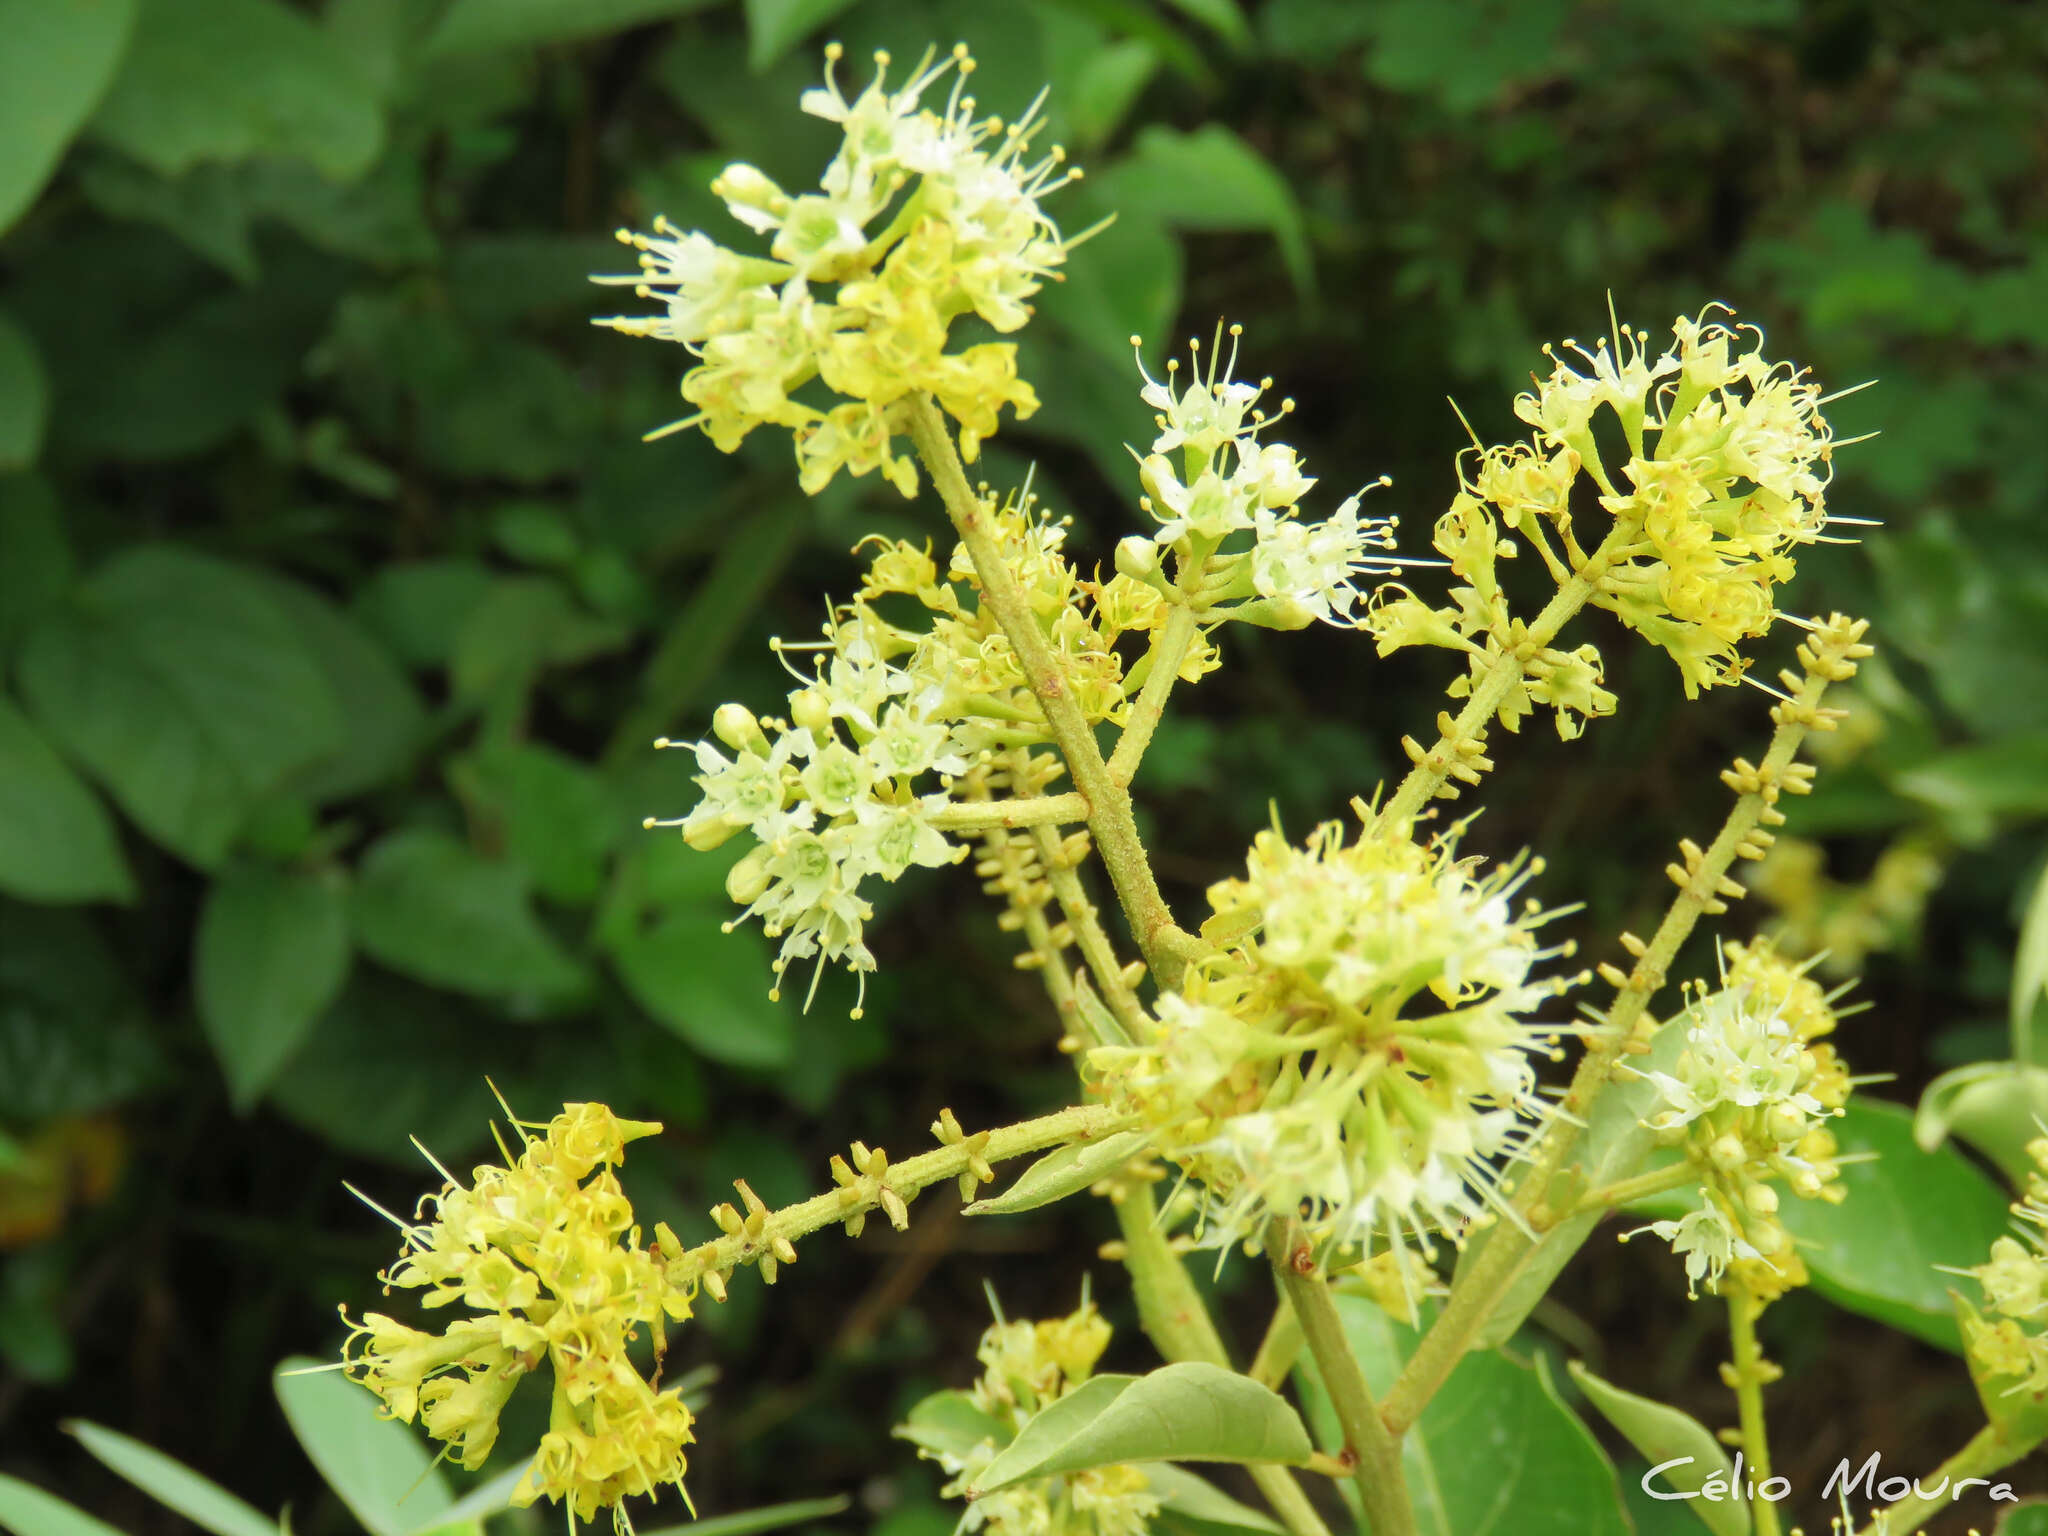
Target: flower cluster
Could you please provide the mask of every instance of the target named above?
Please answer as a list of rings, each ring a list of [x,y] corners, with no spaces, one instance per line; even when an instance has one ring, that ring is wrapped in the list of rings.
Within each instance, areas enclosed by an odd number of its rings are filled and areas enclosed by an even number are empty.
[[[1465,1227],[1500,1205],[1500,1161],[1518,1154],[1543,1111],[1530,1058],[1570,1029],[1530,1017],[1572,982],[1535,976],[1537,963],[1563,950],[1540,948],[1533,931],[1552,914],[1512,903],[1536,865],[1488,868],[1456,855],[1455,834],[1417,843],[1406,828],[1360,806],[1364,828],[1348,843],[1338,822],[1323,825],[1299,848],[1270,831],[1255,840],[1246,877],[1214,886],[1204,937],[1233,949],[1191,970],[1180,991],[1160,998],[1153,1039],[1092,1052],[1091,1067],[1105,1090],[1152,1129],[1156,1147],[1201,1187],[1205,1239],[1218,1246],[1258,1237],[1269,1219],[1302,1214],[1327,1263],[1336,1252],[1383,1246],[1406,1272],[1410,1242],[1429,1254],[1436,1232],[1460,1241]]]
[[[1672,1069],[1642,1072],[1656,1090],[1656,1107],[1644,1122],[1668,1144],[1676,1145],[1701,1182],[1698,1206],[1680,1219],[1651,1224],[1686,1262],[1689,1287],[1715,1289],[1732,1265],[1744,1287],[1765,1300],[1806,1282],[1806,1271],[1777,1215],[1780,1200],[1771,1180],[1784,1179],[1798,1198],[1841,1201],[1836,1141],[1827,1126],[1849,1097],[1852,1079],[1826,1037],[1837,1026],[1834,997],[1808,975],[1809,965],[1788,963],[1766,940],[1748,944],[1724,943],[1721,987],[1699,995],[1680,1022],[1685,1043]]]
[[[1965,1340],[1974,1367],[1997,1382],[2011,1381],[2004,1391],[2007,1395],[2024,1393],[2037,1402],[2048,1389],[2048,1136],[2030,1142],[2027,1150],[2036,1167],[2020,1200],[2011,1207],[2020,1235],[1996,1238],[1986,1263],[1966,1272],[1981,1288],[1988,1316],[1975,1317],[1965,1312]],[[2003,1416],[1989,1403],[1995,1419]]]
[[[1780,836],[1753,873],[1752,887],[1779,911],[1771,929],[1775,942],[1789,953],[1818,956],[1817,965],[1826,974],[1844,976],[1859,972],[1868,954],[1896,949],[1915,933],[1930,896],[1943,879],[1951,854],[1943,837],[1916,828],[1897,836],[1884,848],[1861,882],[1842,882],[1828,876],[1825,850],[1816,841]]]
[[[1761,331],[1721,324],[1710,310],[1675,320],[1671,345],[1653,358],[1644,335],[1625,326],[1590,349],[1567,342],[1580,367],[1546,347],[1553,372],[1515,402],[1518,416],[1535,430],[1528,442],[1476,449],[1450,511],[1437,527],[1437,544],[1464,583],[1440,611],[1408,595],[1382,605],[1369,622],[1384,654],[1405,644],[1436,644],[1471,652],[1476,674],[1491,656],[1526,643],[1493,578],[1493,556],[1515,553],[1502,528],[1530,540],[1560,584],[1588,582],[1590,599],[1673,656],[1688,695],[1740,679],[1748,666],[1737,647],[1766,633],[1777,617],[1774,590],[1794,573],[1793,550],[1821,539],[1829,521],[1824,500],[1834,442],[1819,385],[1804,371],[1764,358]],[[1587,647],[1563,657],[1545,653],[1530,692],[1539,701],[1582,716],[1610,712],[1613,700],[1597,691],[1598,656]],[[1582,475],[1608,520],[1603,539],[1581,542],[1572,501]],[[1626,453],[1618,466],[1604,463],[1594,432],[1600,411],[1610,412]],[[1518,697],[1502,707],[1506,724],[1527,701]]]
[[[523,1505],[544,1494],[583,1520],[610,1506],[623,1526],[620,1499],[682,1481],[693,1418],[675,1389],[660,1392],[643,1376],[628,1352],[645,1327],[658,1359],[666,1323],[689,1316],[689,1296],[665,1285],[658,1257],[642,1248],[631,1210],[614,1174],[627,1141],[658,1132],[655,1124],[618,1119],[602,1104],[573,1104],[534,1137],[515,1120],[523,1150],[509,1166],[479,1165],[467,1189],[453,1179],[421,1202],[420,1220],[401,1224],[406,1250],[381,1278],[389,1286],[422,1290],[424,1306],[467,1309],[436,1335],[373,1312],[353,1327],[344,1354],[346,1373],[379,1396],[388,1415],[408,1423],[416,1417],[470,1469],[482,1465],[497,1438],[499,1413],[521,1378],[547,1361],[555,1378],[549,1430],[512,1500]],[[672,1234],[657,1228],[661,1250],[681,1252]]]
[[[801,97],[803,111],[839,125],[845,137],[816,191],[790,195],[752,165],[730,165],[712,185],[736,219],[770,240],[767,256],[742,254],[657,219],[651,235],[621,230],[620,239],[641,252],[639,273],[599,281],[629,285],[666,312],[599,321],[626,333],[682,343],[699,359],[681,385],[694,413],[662,431],[699,427],[728,453],[759,425],[792,429],[804,488],[816,493],[842,469],[856,476],[878,469],[908,497],[917,486],[913,461],[891,449],[906,401],[927,392],[959,422],[962,452],[971,461],[1006,405],[1020,418],[1037,409],[1036,395],[1017,375],[1014,344],[993,341],[946,352],[952,320],[971,311],[1000,333],[1017,331],[1032,313],[1028,301],[1064,262],[1069,247],[1039,201],[1076,176],[1057,147],[1034,160],[1037,102],[1013,122],[975,117],[975,101],[962,90],[975,65],[963,46],[935,65],[928,54],[900,87],[887,88],[888,55],[877,53],[873,81],[850,100],[835,79],[836,45],[827,50],[826,85]],[[954,81],[942,110],[922,105],[922,96],[950,72]],[[840,401],[824,408],[796,396],[814,379]]]
[[[1260,441],[1260,434],[1293,408],[1287,400],[1270,416],[1257,405],[1272,379],[1254,385],[1234,380],[1238,326],[1231,326],[1231,357],[1223,361],[1220,330],[1204,371],[1199,340],[1190,344],[1194,363],[1182,388],[1178,360],[1170,360],[1163,383],[1145,373],[1141,398],[1155,409],[1159,434],[1140,463],[1141,506],[1159,525],[1151,537],[1134,536],[1119,547],[1118,568],[1164,592],[1157,550],[1174,552],[1189,596],[1200,609],[1273,628],[1297,629],[1317,620],[1346,627],[1361,622],[1359,576],[1401,570],[1401,561],[1377,552],[1394,548],[1396,519],[1361,517],[1356,494],[1320,523],[1301,519],[1299,502],[1318,482],[1304,475],[1293,447]]]
[[[921,1455],[937,1461],[953,1479],[940,1491],[948,1497],[967,1497],[977,1475],[1045,1408],[1088,1380],[1112,1333],[1109,1326],[1086,1299],[1074,1313],[1057,1321],[999,1321],[984,1333],[977,1353],[985,1373],[968,1394],[941,1394],[954,1408],[937,1425],[916,1414],[896,1432],[919,1445]],[[1142,1536],[1161,1506],[1143,1469],[1130,1464],[1112,1464],[1067,1474],[1030,1479],[974,1497],[962,1518],[959,1530],[971,1533],[985,1526],[997,1536]]]
[[[833,610],[819,642],[776,646],[785,659],[810,655],[783,717],[760,717],[736,702],[721,706],[713,716],[713,738],[692,744],[702,798],[685,817],[645,824],[678,827],[694,848],[711,849],[744,832],[756,843],[729,871],[727,893],[781,943],[777,975],[794,960],[815,957],[812,985],[828,960],[862,974],[875,968],[863,931],[873,909],[860,890],[870,876],[893,882],[913,866],[938,867],[965,857],[968,847],[947,837],[949,808],[968,798],[991,753],[1053,739],[1021,662],[979,594],[979,579],[963,544],[942,572],[927,548],[876,538],[868,541],[869,563],[856,599]],[[1064,553],[1065,525],[1044,515],[1029,495],[1000,501],[984,492],[984,518],[1084,714],[1090,721],[1121,721],[1131,692],[1115,645],[1125,632],[1149,630],[1164,620],[1164,599],[1124,576],[1099,584],[1083,580]],[[1213,665],[1213,651],[1197,647],[1182,665],[1190,679]]]

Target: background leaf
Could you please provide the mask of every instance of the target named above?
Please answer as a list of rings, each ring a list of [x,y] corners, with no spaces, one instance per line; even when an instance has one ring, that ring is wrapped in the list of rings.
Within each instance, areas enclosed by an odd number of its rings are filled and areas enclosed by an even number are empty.
[[[0,1526],[16,1536],[121,1536],[115,1529],[40,1488],[13,1477],[0,1473]]]
[[[1716,1536],[1747,1536],[1753,1522],[1729,1453],[1706,1426],[1680,1410],[1613,1386],[1574,1361],[1568,1366],[1571,1376],[1597,1410],[1656,1468],[1684,1457],[1692,1464],[1673,1468],[1658,1475],[1662,1486],[1671,1493],[1698,1494],[1710,1477],[1719,1473],[1727,1493],[1714,1499],[1692,1498],[1686,1505]]]
[[[133,1438],[90,1422],[73,1420],[65,1426],[97,1460],[197,1526],[218,1536],[278,1536],[279,1526],[240,1499],[174,1459]]]
[[[0,233],[4,233],[33,202],[71,140],[110,84],[134,23],[136,0],[0,0],[0,34],[9,40],[0,58],[0,141],[8,150],[0,159]]]
[[[5,310],[0,308],[0,476],[33,466],[40,450],[48,414],[48,383],[33,339],[15,323]]]
[[[136,888],[110,817],[91,790],[64,764],[33,724],[5,697],[0,695],[0,782],[8,786],[0,802],[0,891],[29,900],[46,902],[131,901]]]
[[[328,1485],[372,1536],[405,1536],[445,1516],[454,1502],[427,1449],[407,1426],[379,1416],[376,1397],[318,1360],[295,1356],[280,1363],[274,1374],[275,1393],[300,1445]]]
[[[246,866],[225,870],[211,887],[199,926],[195,964],[195,994],[202,1024],[229,1085],[232,1103],[243,1110],[255,1101],[339,993],[347,975],[350,951],[346,881],[336,870],[301,872]]]

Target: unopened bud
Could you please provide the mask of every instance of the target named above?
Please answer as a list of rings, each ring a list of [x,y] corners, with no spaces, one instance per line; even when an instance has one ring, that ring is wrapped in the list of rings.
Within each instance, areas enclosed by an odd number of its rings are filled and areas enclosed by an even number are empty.
[[[702,852],[716,849],[747,824],[734,816],[720,816],[686,828],[683,835],[686,842],[693,849]]]
[[[829,700],[821,690],[813,688],[804,690],[791,696],[790,703],[791,717],[795,724],[814,733],[821,733],[830,729],[831,717]]]
[[[766,891],[771,879],[768,869],[767,849],[757,846],[736,863],[727,874],[725,888],[728,895],[737,905],[750,906]]]
[[[1131,535],[1118,542],[1115,552],[1115,566],[1118,572],[1135,580],[1148,582],[1158,571],[1158,549],[1154,540],[1143,535]]]
[[[712,723],[713,733],[728,747],[736,751],[750,749],[765,739],[755,714],[743,704],[730,702],[720,706],[714,713]]]

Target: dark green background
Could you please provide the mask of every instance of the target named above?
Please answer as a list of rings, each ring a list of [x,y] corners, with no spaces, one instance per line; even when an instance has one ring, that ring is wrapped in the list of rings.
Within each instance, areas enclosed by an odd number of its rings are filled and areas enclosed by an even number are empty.
[[[594,330],[591,273],[629,264],[608,233],[660,213],[739,238],[704,186],[733,157],[802,186],[830,154],[831,129],[795,111],[827,36],[899,54],[968,40],[985,106],[1008,113],[1049,80],[1052,128],[1090,175],[1052,205],[1069,230],[1116,211],[1022,340],[1043,411],[990,446],[991,478],[1036,481],[1092,560],[1138,517],[1127,443],[1147,434],[1127,347],[1244,321],[1247,374],[1273,374],[1329,501],[1386,472],[1413,551],[1454,488],[1455,397],[1483,436],[1505,436],[1543,340],[1650,324],[1721,298],[1834,387],[1879,380],[1834,411],[1845,449],[1830,505],[1886,524],[1859,548],[1812,552],[1787,603],[1875,619],[1888,730],[1801,815],[1846,880],[1909,826],[1955,849],[1924,931],[1873,964],[1845,1052],[1904,1101],[1941,1066],[2008,1054],[2001,1020],[2016,906],[2048,813],[2048,126],[2048,12],[2035,5],[1845,1],[1032,0],[1014,5],[810,0],[0,0],[0,425],[0,1226],[0,1463],[140,1532],[169,1526],[54,1429],[80,1414],[157,1442],[310,1533],[340,1528],[269,1398],[272,1362],[337,1343],[334,1302],[367,1303],[391,1238],[340,1182],[406,1206],[428,1178],[409,1132],[454,1163],[484,1147],[488,1072],[526,1114],[586,1096],[669,1125],[628,1170],[645,1211],[693,1234],[735,1174],[773,1202],[810,1191],[850,1137],[914,1151],[943,1103],[971,1127],[1054,1103],[1070,1089],[1041,1000],[957,871],[911,879],[882,905],[867,1018],[831,983],[809,1015],[769,1004],[759,935],[720,936],[722,863],[638,832],[639,817],[688,807],[688,762],[645,749],[654,734],[696,735],[723,698],[766,707],[787,687],[762,642],[812,632],[866,530],[937,537],[937,512],[865,482],[802,499],[785,439],[765,433],[730,460],[694,437],[638,442],[674,413],[683,352]],[[988,1276],[1013,1314],[1069,1308],[1084,1267],[1115,1317],[1127,1314],[1100,1211],[964,1226],[934,1196],[909,1235],[814,1240],[773,1294],[751,1280],[678,1342],[678,1359],[721,1369],[690,1484],[709,1513],[814,1491],[858,1494],[856,1523],[940,1531],[929,1473],[880,1430],[922,1388],[965,1382]],[[1225,635],[1226,670],[1182,695],[1140,782],[1161,876],[1185,917],[1275,806],[1296,832],[1373,787],[1434,715],[1450,662],[1323,631]],[[1765,699],[1744,689],[1682,708],[1670,663],[1594,617],[1621,712],[1566,748],[1535,726],[1491,783],[1473,847],[1539,849],[1592,959],[1653,918],[1671,842],[1718,824],[1720,765],[1761,745]],[[1853,1445],[1945,1446],[1969,1429],[1968,1384],[1944,1357],[1799,1299],[1773,1314],[1781,1352],[1858,1362],[1793,1382],[1791,1415],[1857,1414]],[[1608,1375],[1723,1417],[1711,1317],[1686,1313],[1676,1265],[1599,1244],[1564,1296],[1607,1341]],[[121,1148],[105,1198],[55,1147],[68,1138]],[[1145,1362],[1132,1328],[1111,1364]]]

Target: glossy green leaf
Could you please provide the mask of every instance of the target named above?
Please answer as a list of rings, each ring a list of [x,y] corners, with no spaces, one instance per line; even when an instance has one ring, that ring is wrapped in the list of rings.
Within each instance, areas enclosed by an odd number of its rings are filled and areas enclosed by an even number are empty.
[[[1132,1130],[1055,1149],[1026,1168],[1001,1195],[977,1201],[966,1207],[966,1214],[1009,1214],[1036,1209],[1076,1193],[1113,1174],[1144,1152],[1150,1141],[1149,1132]]]
[[[1708,1480],[1717,1473],[1727,1487],[1734,1488],[1734,1465],[1726,1450],[1710,1430],[1683,1411],[1613,1386],[1574,1361],[1568,1367],[1572,1378],[1599,1412],[1656,1468],[1683,1459],[1688,1463],[1658,1473],[1661,1491],[1697,1495]],[[1690,1498],[1687,1505],[1716,1536],[1747,1536],[1752,1524],[1747,1502],[1738,1489],[1733,1494],[1713,1499]]]
[[[1143,1469],[1149,1492],[1160,1500],[1162,1510],[1206,1526],[1263,1532],[1270,1536],[1280,1536],[1286,1528],[1271,1516],[1234,1499],[1201,1476],[1170,1462],[1149,1463]]]
[[[645,1536],[754,1536],[758,1533],[826,1520],[845,1512],[852,1502],[848,1495],[795,1501],[732,1512],[650,1532]]]
[[[1205,1363],[1176,1363],[1139,1377],[1101,1376],[1091,1378],[1029,1419],[1012,1442],[974,1478],[976,1493],[990,1492],[1026,1479],[1117,1463],[1186,1460],[1298,1464],[1308,1459],[1312,1448],[1302,1423],[1283,1398],[1245,1376]]]
[[[353,930],[362,950],[394,970],[432,984],[474,994],[543,1001],[579,991],[588,983],[584,970],[536,918],[528,902],[525,880],[516,866],[483,858],[455,837],[434,829],[409,829],[389,833],[364,856],[351,903]]]
[[[1858,1097],[1833,1125],[1843,1157],[1874,1151],[1875,1159],[1844,1164],[1841,1180],[1848,1194],[1839,1206],[1816,1200],[1785,1199],[1779,1214],[1811,1271],[1814,1289],[1832,1301],[1952,1350],[1961,1347],[1947,1293],[1951,1280],[1935,1266],[1966,1267],[1983,1262],[1991,1243],[2008,1225],[2007,1196],[1952,1146],[1925,1152],[1914,1142],[1912,1114],[1899,1106]]]
[[[1913,1120],[1914,1139],[1922,1150],[1932,1152],[1954,1135],[1989,1157],[2018,1188],[2035,1169],[2026,1147],[2042,1134],[2040,1127],[2048,1118],[2048,1069],[2006,1061],[1975,1063],[1941,1074],[1924,1090]]]
[[[426,1444],[414,1428],[380,1416],[378,1399],[364,1388],[349,1381],[323,1361],[294,1356],[281,1363],[274,1374],[274,1388],[293,1434],[324,1480],[372,1536],[406,1536],[444,1518],[454,1502]]]
[[[16,1536],[123,1536],[119,1531],[52,1494],[20,1479],[0,1473],[0,1528]]]
[[[1312,293],[1315,281],[1302,215],[1291,188],[1269,161],[1226,126],[1213,122],[1188,133],[1157,125],[1142,130],[1130,154],[1108,178],[1113,203],[1131,213],[1151,215],[1183,230],[1259,230],[1273,235],[1297,292]]]
[[[264,155],[306,159],[331,178],[347,180],[366,171],[383,143],[383,118],[375,86],[347,52],[332,47],[309,16],[276,0],[143,0],[128,58],[93,122],[94,135],[169,176],[208,160],[241,160]]]
[[[33,339],[13,321],[4,309],[0,309],[0,476],[33,466],[41,448],[49,407],[49,386]]]
[[[849,7],[853,0],[746,0],[744,5],[749,35],[748,58],[750,66],[757,72],[766,70],[802,41],[814,30],[822,27]]]
[[[704,9],[717,0],[455,0],[429,37],[424,50],[430,55],[451,55],[559,43],[598,36]]]
[[[89,1421],[71,1420],[64,1426],[97,1460],[168,1508],[215,1536],[279,1536],[279,1525],[236,1496],[171,1457],[135,1439]]]
[[[111,817],[93,792],[61,759],[31,721],[6,697],[0,694],[0,782],[7,786],[0,798],[0,891],[31,901],[58,903],[132,900],[136,890]]]
[[[337,870],[303,872],[244,865],[223,871],[209,890],[198,925],[193,988],[200,1020],[227,1082],[232,1103],[239,1111],[252,1105],[341,992],[351,955],[345,877]]]
[[[2001,1517],[1995,1531],[1995,1536],[2048,1536],[2048,1500],[2029,1499],[2005,1512]]]
[[[1629,1529],[1613,1467],[1583,1422],[1565,1405],[1543,1371],[1518,1364],[1497,1351],[1473,1351],[1461,1360],[1402,1443],[1402,1460],[1419,1536],[1625,1536]],[[1384,1397],[1419,1337],[1362,1296],[1335,1297],[1347,1340],[1376,1398]],[[1333,1452],[1341,1448],[1341,1431],[1310,1359],[1300,1367],[1306,1405],[1323,1447]]]
[[[65,150],[112,81],[135,21],[136,0],[0,0],[0,35],[7,43],[0,51],[0,146],[0,233],[12,226],[38,195]]]
[[[986,1442],[1005,1445],[1011,1437],[1009,1425],[977,1406],[969,1393],[948,1389],[930,1394],[913,1406],[904,1421],[891,1432],[935,1457],[962,1459]]]
[[[2032,1036],[2032,1024],[2048,1001],[2048,867],[2044,867],[2037,879],[2022,919],[2013,968],[2009,1007],[2015,1060],[2047,1066],[2048,1040],[2036,1042]]]
[[[209,868],[223,857],[255,799],[342,746],[344,726],[334,690],[262,579],[224,561],[170,546],[141,546],[120,554],[89,579],[74,606],[39,625],[24,642],[19,675],[25,704],[49,735],[104,786],[145,832],[191,862]]]

